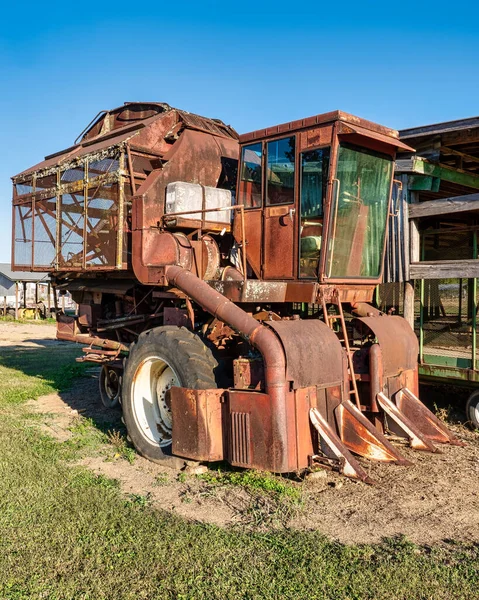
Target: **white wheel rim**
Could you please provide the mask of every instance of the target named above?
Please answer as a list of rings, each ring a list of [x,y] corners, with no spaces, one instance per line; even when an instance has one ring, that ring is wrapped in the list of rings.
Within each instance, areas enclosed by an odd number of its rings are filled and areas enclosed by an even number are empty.
[[[171,444],[172,434],[172,420],[171,411],[166,402],[166,393],[171,387],[180,385],[179,378],[169,364],[159,356],[153,356],[142,361],[138,367],[134,376],[132,386],[132,400],[133,414],[139,431],[148,442],[164,447]]]

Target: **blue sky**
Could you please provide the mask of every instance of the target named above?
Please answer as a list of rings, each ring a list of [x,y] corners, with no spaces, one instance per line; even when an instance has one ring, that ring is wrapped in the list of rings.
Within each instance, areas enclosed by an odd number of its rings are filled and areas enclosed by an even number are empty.
[[[456,11],[440,2],[296,2],[249,1],[237,3],[203,2],[155,2],[11,3],[3,6],[0,24],[0,112],[2,119],[0,130],[0,262],[10,261],[11,176],[41,160],[45,155],[69,146],[96,113],[129,101],[162,101],[183,109],[223,120],[242,132],[336,109],[344,110],[391,127],[400,128],[477,115],[479,111],[479,5],[463,1]]]

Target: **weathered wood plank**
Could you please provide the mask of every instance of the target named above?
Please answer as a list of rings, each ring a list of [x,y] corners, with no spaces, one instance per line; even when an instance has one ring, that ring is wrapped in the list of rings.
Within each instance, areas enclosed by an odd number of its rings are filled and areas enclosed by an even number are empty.
[[[410,222],[409,237],[410,259],[410,263],[415,263],[420,261],[420,236],[419,232],[418,223],[416,220],[412,219]],[[413,205],[409,205],[409,214],[411,213],[411,209]],[[409,276],[413,279],[412,275]]]
[[[479,163],[479,157],[476,157],[471,155],[442,145],[440,149],[443,154],[448,154],[460,157],[468,161],[476,162]]]
[[[407,159],[396,160],[396,173],[413,173],[435,177],[445,181],[468,187],[475,189],[479,189],[479,175],[467,172],[444,165],[432,163],[420,157],[414,157]]]
[[[404,289],[404,317],[414,331],[414,319],[415,315],[414,308],[414,284],[410,281],[406,281]]]
[[[439,123],[406,129],[399,131],[400,139],[410,138],[426,134],[431,135],[444,134],[448,132],[459,134],[464,134],[464,130],[468,130],[479,127],[479,117],[470,117],[462,119]]]
[[[457,278],[479,278],[479,259],[467,259],[469,260],[447,261],[440,261],[413,263],[410,264],[410,275],[411,279],[434,279]]]
[[[477,127],[470,129],[464,129],[457,131],[451,131],[443,134],[441,139],[444,146],[449,146],[457,144],[462,144],[475,143],[479,141],[479,128]]]
[[[479,210],[479,193],[475,193],[466,195],[427,201],[409,206],[409,218],[412,219],[422,217],[456,213],[474,210]]]

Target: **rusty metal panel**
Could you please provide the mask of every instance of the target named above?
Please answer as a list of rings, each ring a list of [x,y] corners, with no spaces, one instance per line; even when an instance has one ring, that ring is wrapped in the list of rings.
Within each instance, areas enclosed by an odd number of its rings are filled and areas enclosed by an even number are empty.
[[[398,408],[405,417],[418,428],[420,432],[430,440],[436,441],[440,443],[448,443],[459,446],[466,446],[428,409],[409,389],[405,388],[396,393],[393,398]]]
[[[176,455],[200,461],[218,461],[224,459],[223,417],[223,408],[222,397],[225,390],[219,389],[196,390],[184,388],[174,387],[169,390],[171,406],[173,427],[172,432],[172,452]]]
[[[246,210],[244,213],[245,237],[246,247],[246,254],[248,262],[257,277],[261,278],[262,238],[262,209]],[[242,244],[242,228],[240,219],[235,218],[233,222],[233,234],[237,244]]]
[[[332,142],[332,125],[326,125],[328,126],[318,127],[302,132],[299,137],[299,151],[302,152],[311,148],[316,148],[322,146],[330,145]]]
[[[78,323],[83,326],[88,327],[92,327],[96,325],[97,321],[101,316],[101,305],[97,304],[86,304],[80,303],[78,306]]]
[[[369,329],[377,339],[382,352],[383,360],[383,377],[390,377],[398,374],[406,370],[413,370],[417,369],[417,364],[419,348],[417,337],[406,320],[401,317],[381,315],[376,317],[368,317],[354,318],[353,323],[354,327],[363,335],[367,334]]]
[[[233,361],[234,379],[234,389],[246,389],[259,390],[263,387],[264,375],[264,364],[262,359],[258,359],[238,358]]]
[[[317,409],[313,408],[310,411],[310,418],[313,425],[318,433],[318,452],[332,460],[343,474],[348,477],[361,480],[369,484],[375,483],[367,474],[339,437],[334,429]],[[321,457],[315,456],[315,460]]]
[[[265,323],[274,330],[280,338],[286,353],[287,365],[287,379],[292,381],[294,389],[315,385],[324,386],[340,385],[343,380],[343,350],[340,342],[335,333],[321,320],[273,321]]]
[[[347,400],[349,398],[347,396],[343,397],[342,392],[344,386],[332,386],[326,388],[325,392],[326,400],[326,411],[324,414],[328,421],[331,425],[335,424],[335,412],[336,408],[340,405],[343,400]],[[345,374],[347,378],[347,370]]]
[[[239,136],[240,143],[243,144],[253,141],[298,130],[313,128],[319,125],[340,121],[355,126],[366,129],[369,132],[375,132],[386,137],[390,145],[399,145],[398,141],[399,135],[398,131],[385,127],[342,111],[332,111],[311,117],[282,124],[272,127],[251,132],[245,133]]]
[[[263,277],[266,279],[288,279],[293,278],[295,250],[294,246],[295,228],[295,217],[294,204],[290,204],[283,206],[273,206],[265,207],[264,211],[263,228],[263,261],[262,259]]]
[[[181,119],[188,128],[199,130],[219,136],[229,137],[236,140],[238,136],[234,130],[219,120],[206,118],[189,112],[178,110],[177,112]]]
[[[273,434],[271,426],[272,409],[269,395],[262,393],[231,390],[228,393],[228,407],[230,426],[228,437],[228,461],[233,465],[253,468],[274,470],[275,459],[273,449]],[[249,463],[237,462],[247,454],[245,450],[239,455],[238,440],[241,433],[238,429],[242,425],[246,428],[246,420],[236,415],[248,414],[248,441],[242,441],[243,446],[249,447],[247,455]],[[237,427],[233,432],[233,426]]]
[[[354,134],[369,138],[373,140],[389,146],[393,146],[396,148],[406,152],[414,152],[414,149],[396,138],[381,132],[371,130],[356,124],[352,125],[351,124],[342,122],[339,128],[338,134],[345,135]]]
[[[57,316],[57,339],[67,339],[80,333],[80,328],[79,330],[77,320],[75,317],[69,316],[59,313]]]
[[[229,429],[228,436],[228,461],[233,465],[277,472],[292,472],[298,469],[298,459],[297,454],[294,395],[287,393],[286,421],[288,425],[286,432],[276,430],[276,418],[274,402],[274,398],[266,394],[253,391],[229,390],[227,394],[228,398]],[[248,462],[243,462],[247,458]]]
[[[174,307],[165,307],[163,310],[163,325],[175,325],[179,327],[191,327],[191,322],[188,316],[187,310]]]
[[[401,465],[411,465],[410,461],[406,460],[392,445],[367,419],[350,401],[345,401],[337,407],[335,413],[337,421],[337,426],[341,440],[346,447],[352,452],[366,458],[383,462],[394,462]]]

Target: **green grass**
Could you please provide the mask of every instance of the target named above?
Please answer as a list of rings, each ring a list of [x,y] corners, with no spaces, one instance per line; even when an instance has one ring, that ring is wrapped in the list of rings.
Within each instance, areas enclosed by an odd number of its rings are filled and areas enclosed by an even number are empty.
[[[301,484],[273,474],[251,470],[235,470],[227,467],[227,470],[211,470],[196,477],[204,482],[208,491],[213,491],[217,489],[231,489],[240,488],[249,497],[245,508],[239,511],[243,524],[261,528],[276,526],[287,526],[291,520],[303,507],[303,496]]]
[[[2,315],[0,317],[0,323],[7,323],[15,325],[27,324],[40,325],[47,325],[45,324],[56,325],[56,318],[50,317],[43,319],[17,319],[12,315],[7,314],[6,316]]]
[[[301,489],[286,479],[269,473],[260,472],[252,470],[246,470],[236,471],[232,470],[222,471],[220,469],[216,471],[211,470],[204,474],[198,476],[198,478],[214,485],[227,485],[240,486],[247,490],[274,495],[280,497],[286,497],[297,503],[301,503]]]
[[[35,348],[16,346],[2,348],[0,352],[0,405],[21,403],[28,399],[51,393],[68,389],[71,385],[73,380],[84,372],[85,364],[75,363],[75,358],[81,355],[81,351],[79,347],[72,344],[63,346],[50,346],[43,348]]]
[[[297,532],[284,529],[264,531],[227,529],[185,521],[167,512],[152,510],[148,496],[130,495],[125,498],[116,482],[65,462],[65,445],[45,436],[21,405],[22,400],[49,391],[65,389],[80,372],[67,366],[65,347],[25,351],[6,358],[2,348],[0,362],[0,555],[0,598],[4,600],[43,599],[56,600],[149,599],[206,599],[321,599],[462,600],[478,598],[479,566],[479,548],[477,544],[450,543],[431,547],[419,547],[401,538],[386,540],[380,545],[346,546],[327,539],[317,532]],[[300,500],[300,485],[264,474],[227,471],[207,475],[207,484],[241,486],[254,493]],[[94,424],[79,422],[74,427],[74,436],[89,437]],[[84,449],[72,445],[68,452],[80,455]],[[12,384],[12,378],[21,381],[21,385]]]

